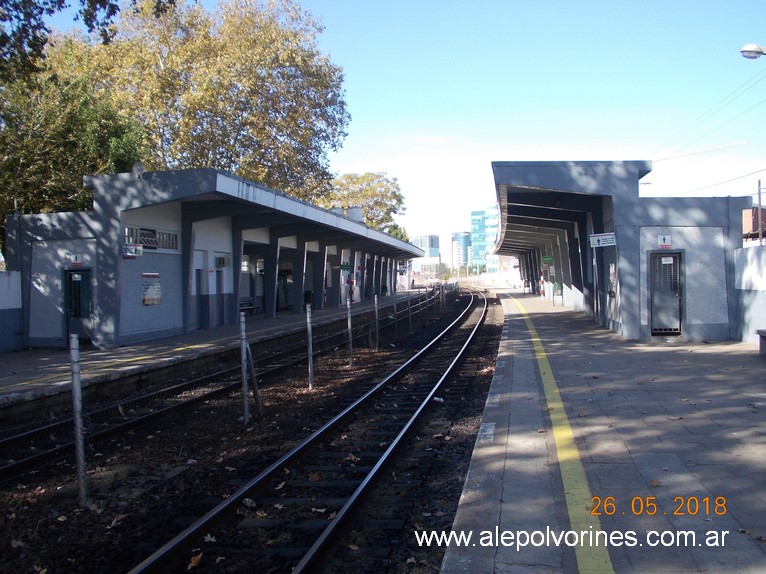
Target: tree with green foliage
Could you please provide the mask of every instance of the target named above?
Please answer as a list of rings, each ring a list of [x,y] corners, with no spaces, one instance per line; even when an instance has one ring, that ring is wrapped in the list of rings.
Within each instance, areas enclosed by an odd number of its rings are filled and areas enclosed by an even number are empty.
[[[67,0],[0,0],[0,80],[7,81],[27,75],[39,70],[40,64],[44,57],[44,50],[51,31],[45,23],[45,18],[53,15],[69,7],[71,3]],[[114,34],[112,22],[119,9],[119,4],[114,0],[79,0],[79,9],[76,17],[81,20],[88,31],[99,35],[103,42],[108,42]],[[175,0],[154,0],[154,12],[159,15],[174,4]]]
[[[211,167],[227,171],[306,200],[315,200],[329,190],[332,179],[326,152],[340,148],[349,119],[342,89],[343,74],[316,45],[321,26],[291,0],[222,2],[212,15],[197,3],[180,3],[158,16],[154,13],[155,0],[142,0],[133,10],[120,12],[113,39],[108,45],[98,45],[71,36],[51,49],[47,60],[59,62],[59,52],[77,54],[64,60],[77,66],[70,73],[87,75],[99,93],[109,97],[118,109],[131,114],[148,132],[148,156],[142,160],[149,170]]]
[[[331,192],[320,200],[320,205],[327,207],[342,207],[346,209],[353,206],[361,206],[364,222],[369,226],[389,234],[405,241],[409,241],[405,230],[395,223],[394,215],[405,213],[404,200],[397,178],[390,178],[384,173],[368,173],[360,174],[345,174],[333,180]]]
[[[127,171],[143,154],[143,133],[139,125],[119,114],[108,99],[95,95],[88,81],[82,78],[62,79],[47,70],[25,79],[20,79],[0,87],[0,226],[4,226],[6,215],[13,212],[30,213],[88,209],[92,207],[91,193],[83,187],[82,178],[83,174],[97,174]]]

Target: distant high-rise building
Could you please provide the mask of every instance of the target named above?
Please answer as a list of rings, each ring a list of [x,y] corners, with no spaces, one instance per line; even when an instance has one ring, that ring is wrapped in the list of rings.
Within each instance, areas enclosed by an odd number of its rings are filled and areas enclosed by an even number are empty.
[[[412,241],[413,244],[421,249],[425,252],[425,257],[437,257],[440,255],[439,244],[439,235],[424,235],[415,237]]]
[[[467,231],[462,232],[457,232],[452,234],[451,249],[451,266],[453,269],[466,266],[469,264],[469,258],[471,242],[471,234]]]
[[[473,272],[478,273],[484,272],[495,273],[499,271],[499,261],[497,256],[489,253],[495,242],[499,231],[499,223],[498,208],[494,206],[481,211],[471,211],[471,226],[470,239],[472,250],[472,259],[471,264]]]
[[[419,280],[428,279],[437,279],[443,272],[443,267],[440,254],[439,245],[439,235],[424,235],[415,237],[411,242],[425,252],[424,257],[416,258],[412,260],[412,269],[415,275]]]

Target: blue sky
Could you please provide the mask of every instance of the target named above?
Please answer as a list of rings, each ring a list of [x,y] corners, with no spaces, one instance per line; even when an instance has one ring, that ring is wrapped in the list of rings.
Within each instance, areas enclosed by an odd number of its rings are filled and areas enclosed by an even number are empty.
[[[653,160],[654,171],[640,185],[642,195],[755,195],[759,176],[766,182],[766,57],[753,61],[742,58],[738,50],[749,41],[766,45],[766,3],[747,0],[736,2],[645,0],[641,2],[589,1],[414,0],[402,1],[303,0],[298,2],[325,26],[318,44],[345,73],[346,100],[352,118],[344,148],[330,156],[334,173],[384,172],[398,179],[406,199],[407,213],[399,219],[411,235],[441,234],[443,253],[447,254],[449,233],[470,228],[470,211],[485,208],[496,201],[491,166],[494,160]]]

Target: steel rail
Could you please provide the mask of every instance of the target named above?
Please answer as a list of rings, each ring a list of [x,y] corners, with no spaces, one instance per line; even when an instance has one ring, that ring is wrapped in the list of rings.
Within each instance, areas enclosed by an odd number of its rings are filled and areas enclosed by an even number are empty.
[[[152,400],[160,401],[206,384],[209,381],[227,377],[240,371],[240,366],[225,368],[202,376],[128,399],[92,409],[85,414],[92,423],[119,407],[129,409],[149,404]],[[241,390],[241,382],[235,382],[172,405],[153,407],[153,411],[116,424],[108,428],[88,434],[87,439],[91,441],[103,440],[124,431],[139,427],[164,416],[173,411],[191,407],[204,401]],[[69,455],[75,447],[72,440],[66,442],[0,466],[0,480],[10,477],[25,469],[38,467]],[[54,434],[71,432],[72,418],[67,418],[38,428],[26,430],[14,436],[0,438],[0,452],[12,444]],[[291,359],[284,364],[258,369],[256,374],[260,377],[298,363],[307,359],[307,353],[295,354],[295,350],[304,350],[305,344],[288,345],[268,358],[287,356]],[[344,333],[333,333],[318,338],[313,355],[318,356],[327,351],[345,343],[346,339]],[[353,338],[360,339],[366,336],[366,330],[374,323],[369,321],[355,327],[358,334]],[[435,297],[429,298],[426,294],[426,300],[419,304],[426,306],[435,301]],[[341,336],[341,342],[327,345],[321,345],[337,338]],[[417,314],[423,310],[418,308]]]
[[[379,391],[400,378],[422,359],[446,335],[462,322],[465,316],[472,310],[475,297],[473,293],[468,304],[458,317],[414,355],[338,414],[240,488],[130,570],[128,574],[161,573],[167,572],[171,563],[190,547],[194,545],[197,538],[203,535],[214,525],[230,515],[252,490],[261,485],[283,469],[288,462],[304,453],[321,440],[342,422],[354,415],[359,408],[377,395]],[[457,362],[453,361],[450,368]],[[434,390],[429,396],[433,397]]]
[[[291,574],[301,574],[313,565],[330,543],[333,537],[373,482],[382,468],[389,462],[420,418],[443,384],[452,374],[473,341],[486,316],[488,304],[486,298],[482,295],[484,302],[480,320],[475,325],[468,338],[443,374],[399,433],[351,496],[343,506],[297,565],[291,570]]]

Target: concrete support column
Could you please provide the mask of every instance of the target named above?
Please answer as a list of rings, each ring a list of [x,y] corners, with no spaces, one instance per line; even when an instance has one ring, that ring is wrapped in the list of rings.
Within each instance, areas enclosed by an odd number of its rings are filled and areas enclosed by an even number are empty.
[[[293,293],[292,302],[293,310],[297,312],[301,311],[303,307],[304,301],[306,261],[306,251],[307,245],[306,240],[298,237],[297,246],[293,255],[292,265],[293,271]]]
[[[193,223],[190,217],[187,217],[182,208],[181,240],[181,253],[183,254],[181,264],[182,268],[183,294],[182,292],[183,304],[183,314],[184,332],[188,333],[196,330],[198,322],[202,319],[196,317],[196,310],[192,305],[192,288],[194,284],[193,259],[194,259],[193,238]]]
[[[328,266],[327,245],[320,243],[319,248],[319,252],[313,255],[314,262],[313,271],[312,289],[314,293],[314,297],[313,309],[318,310],[323,309],[325,305],[325,298],[324,294],[325,288],[325,279]]]
[[[272,237],[270,243],[264,251],[264,314],[266,318],[272,318],[276,317],[277,300],[277,289],[279,266],[279,241],[278,237]]]
[[[354,294],[351,298],[352,302],[360,300],[359,287],[356,280],[355,270],[356,250],[349,248],[348,251],[348,258],[346,262],[350,265],[351,269],[344,272],[344,276],[346,277],[346,290],[343,296],[343,303],[349,294]]]
[[[381,291],[381,295],[389,296],[392,292],[391,283],[391,258],[386,257],[382,266],[382,274]]]
[[[373,258],[373,264],[371,272],[371,281],[372,287],[371,287],[373,294],[378,294],[380,291],[380,256],[376,255]]]
[[[327,295],[327,305],[330,307],[338,307],[341,303],[341,292],[344,285],[342,285],[342,275],[340,267],[341,263],[342,250],[336,246],[334,253],[328,253],[327,260],[328,280]],[[345,298],[343,302],[345,305]]]
[[[365,279],[365,298],[372,299],[375,293],[374,288],[374,264],[375,256],[369,253],[366,253],[364,259],[364,267],[363,272]]]
[[[244,252],[244,243],[242,229],[238,219],[232,222],[232,277],[233,295],[230,299],[228,307],[225,312],[225,317],[230,318],[227,324],[238,324],[239,320],[239,302],[241,297],[240,290],[241,269]]]

